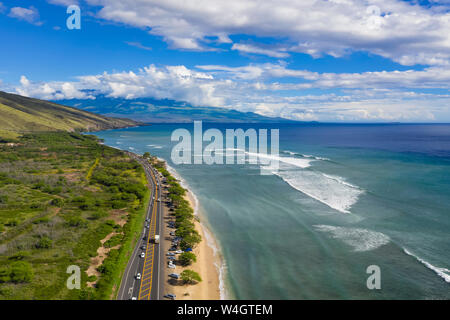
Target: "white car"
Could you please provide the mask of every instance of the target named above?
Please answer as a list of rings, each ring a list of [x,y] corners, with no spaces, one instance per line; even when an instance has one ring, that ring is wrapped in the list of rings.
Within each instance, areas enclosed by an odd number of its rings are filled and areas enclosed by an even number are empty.
[[[142,279],[141,278],[141,274],[139,273],[137,273],[136,278],[138,280]]]
[[[174,252],[177,254],[180,254],[184,252],[182,250],[178,250]]]
[[[145,256],[145,253],[143,251],[140,256],[142,258],[146,257]]]
[[[132,297],[131,300],[137,300],[137,297]]]
[[[168,267],[172,269],[175,269],[177,267],[173,264],[169,264]]]

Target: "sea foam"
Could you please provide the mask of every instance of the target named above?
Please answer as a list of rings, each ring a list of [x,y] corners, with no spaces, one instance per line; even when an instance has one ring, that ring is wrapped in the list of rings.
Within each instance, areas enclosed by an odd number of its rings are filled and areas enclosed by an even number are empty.
[[[329,233],[333,238],[338,239],[349,245],[354,248],[354,251],[360,252],[372,250],[389,243],[390,239],[388,236],[382,233],[369,230],[361,228],[357,228],[341,227],[325,225],[315,225],[314,228],[319,231]]]
[[[274,173],[280,177],[292,187],[301,192],[334,209],[343,213],[350,213],[351,206],[357,202],[359,197],[364,191],[361,189],[348,183],[343,179],[339,177],[329,176],[320,172],[300,170],[280,170]]]

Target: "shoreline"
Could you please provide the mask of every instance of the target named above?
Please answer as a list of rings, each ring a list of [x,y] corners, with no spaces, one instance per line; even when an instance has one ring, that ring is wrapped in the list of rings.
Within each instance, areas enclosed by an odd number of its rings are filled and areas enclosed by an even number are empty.
[[[194,210],[194,214],[196,218],[194,223],[197,230],[202,235],[202,240],[194,251],[198,257],[197,262],[193,263],[189,268],[199,273],[203,281],[195,285],[185,286],[174,286],[174,292],[177,296],[177,299],[186,300],[225,300],[229,298],[224,284],[224,276],[225,263],[216,240],[206,225],[201,222],[202,215],[199,212],[199,200],[189,187],[186,182],[178,173],[174,168],[170,167],[164,159],[158,158],[166,163],[167,170],[179,181],[181,186],[187,190],[185,198],[191,205]],[[188,296],[183,295],[187,292]],[[209,293],[205,296],[205,292]]]

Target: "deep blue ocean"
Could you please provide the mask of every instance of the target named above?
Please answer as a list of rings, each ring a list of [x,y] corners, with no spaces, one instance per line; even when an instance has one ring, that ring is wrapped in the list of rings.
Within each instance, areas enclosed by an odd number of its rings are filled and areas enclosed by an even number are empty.
[[[438,124],[203,124],[203,128],[232,129],[279,129],[279,171],[270,175],[261,175],[259,166],[254,164],[234,165],[175,165],[171,160],[171,152],[175,144],[170,138],[174,129],[185,128],[192,131],[193,124],[156,124],[151,126],[98,132],[94,133],[111,146],[140,153],[147,151],[168,161],[198,198],[200,215],[217,240],[225,262],[224,281],[228,297],[240,299],[450,299],[450,125]],[[369,289],[366,284],[368,276],[367,267],[379,266],[381,289]]]

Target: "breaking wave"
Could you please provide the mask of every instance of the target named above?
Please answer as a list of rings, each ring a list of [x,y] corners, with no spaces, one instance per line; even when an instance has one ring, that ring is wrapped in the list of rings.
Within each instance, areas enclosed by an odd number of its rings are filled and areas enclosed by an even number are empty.
[[[350,213],[351,206],[357,202],[359,197],[364,191],[361,189],[346,182],[340,177],[329,176],[325,174],[318,172],[302,170],[280,170],[274,173],[280,177],[292,187],[314,199],[334,209],[343,213]]]
[[[355,228],[341,227],[325,225],[315,225],[314,228],[319,231],[329,233],[333,238],[338,239],[349,245],[354,248],[354,251],[361,252],[366,251],[373,250],[390,242],[390,238],[386,235],[382,233],[360,228]]]
[[[432,265],[428,262],[413,254],[409,251],[407,249],[403,248],[403,251],[408,255],[413,257],[418,261],[424,265],[429,269],[433,271],[439,276],[444,279],[447,283],[450,283],[450,274],[450,270],[445,268],[436,267]]]

